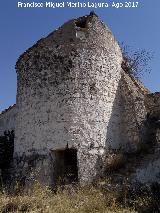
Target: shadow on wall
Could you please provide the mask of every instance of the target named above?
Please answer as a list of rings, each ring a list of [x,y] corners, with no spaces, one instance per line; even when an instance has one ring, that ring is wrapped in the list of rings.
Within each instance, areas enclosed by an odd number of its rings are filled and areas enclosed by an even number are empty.
[[[122,116],[124,112],[125,109],[124,104],[122,100],[121,88],[120,79],[119,83],[115,96],[112,108],[112,110],[111,114],[107,128],[106,143],[106,150],[116,150],[121,149],[122,146],[125,142],[125,140],[122,128],[123,122]]]
[[[130,78],[130,81],[126,81],[126,76],[129,77],[127,74],[123,73],[122,72],[122,76],[119,82],[113,104],[112,111],[108,125],[107,129],[106,142],[106,150],[107,150],[112,153],[116,152],[123,153],[132,153],[136,152],[140,143],[143,142],[144,137],[146,133],[145,132],[145,122],[146,116],[144,102],[144,96],[141,92],[140,94],[138,87],[137,89],[133,82]]]

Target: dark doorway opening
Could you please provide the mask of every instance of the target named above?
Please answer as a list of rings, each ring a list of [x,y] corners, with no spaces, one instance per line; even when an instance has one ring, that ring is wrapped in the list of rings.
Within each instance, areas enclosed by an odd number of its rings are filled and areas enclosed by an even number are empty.
[[[77,158],[77,150],[72,148],[70,149],[68,148],[64,150],[58,150],[54,151],[55,156],[54,173],[55,183],[58,184],[68,184],[73,183],[78,181],[78,175]]]

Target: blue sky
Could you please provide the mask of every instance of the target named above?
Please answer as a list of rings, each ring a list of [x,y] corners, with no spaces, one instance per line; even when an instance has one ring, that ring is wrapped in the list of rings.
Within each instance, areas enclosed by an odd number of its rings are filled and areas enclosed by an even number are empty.
[[[88,14],[93,9],[89,8],[65,8],[61,9],[43,8],[18,8],[17,5],[18,0],[0,0],[0,111],[15,103],[16,101],[16,77],[15,64],[17,59],[25,50],[33,45],[39,39],[46,36],[69,19],[70,19]],[[97,14],[109,27],[119,42],[124,42],[137,50],[145,48],[146,50],[154,52],[154,59],[150,62],[151,74],[145,75],[142,80],[147,87],[152,91],[160,91],[160,83],[159,85],[160,73],[159,71],[160,63],[160,0],[139,0],[139,8],[126,8],[120,9],[112,8],[94,9]],[[106,2],[110,3],[114,1],[108,0],[102,1],[94,0],[91,2]],[[125,2],[125,0],[117,0],[113,2]],[[21,2],[33,2],[30,0],[26,1],[22,0]],[[46,2],[43,0],[38,0],[35,2]],[[75,0],[76,3],[79,0]],[[87,2],[86,0],[82,2]]]

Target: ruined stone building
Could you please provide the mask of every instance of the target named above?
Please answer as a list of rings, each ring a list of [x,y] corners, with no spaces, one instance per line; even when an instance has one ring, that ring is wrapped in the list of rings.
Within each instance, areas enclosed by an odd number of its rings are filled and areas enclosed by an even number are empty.
[[[133,180],[145,182],[156,181],[160,181],[160,170],[158,145],[159,127],[159,115],[160,97],[159,93],[151,94],[143,85],[143,84],[125,72],[122,68],[123,59],[121,50],[111,31],[108,28],[93,12],[89,15],[71,20],[50,34],[45,38],[40,39],[37,43],[23,53],[19,58],[16,64],[17,80],[17,97],[16,104],[2,112],[0,115],[0,141],[5,141],[7,142],[0,142],[0,148],[6,143],[13,143],[13,129],[15,134],[14,141],[14,152],[12,145],[10,161],[8,164],[1,165],[1,174],[6,169],[7,165],[14,174],[14,178],[23,180],[27,185],[34,177],[46,184],[53,185],[61,179],[65,179],[83,182],[89,182],[103,176],[107,169],[106,163],[107,159],[120,153],[127,157],[125,163],[129,163],[129,167],[134,167],[132,174]],[[137,159],[138,162],[132,164],[133,155],[137,155],[147,146],[150,152]],[[3,158],[1,154],[1,164],[3,164]]]

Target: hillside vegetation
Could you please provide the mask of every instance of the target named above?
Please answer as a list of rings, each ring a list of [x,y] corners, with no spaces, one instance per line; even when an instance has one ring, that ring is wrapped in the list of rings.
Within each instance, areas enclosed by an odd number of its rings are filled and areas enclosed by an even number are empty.
[[[0,196],[0,212],[3,213],[13,212],[18,213],[22,212],[37,213],[105,213],[122,212],[126,213],[133,212],[157,212],[158,207],[154,198],[150,196],[146,193],[143,193],[135,199],[132,193],[125,187],[121,190],[116,187],[99,186],[87,186],[83,187],[77,186],[68,186],[62,187],[53,192],[47,187],[42,187],[37,181],[32,189],[33,190],[23,190],[23,192],[19,189],[13,194],[8,195],[4,190],[1,191]],[[132,201],[130,200],[132,196]]]

